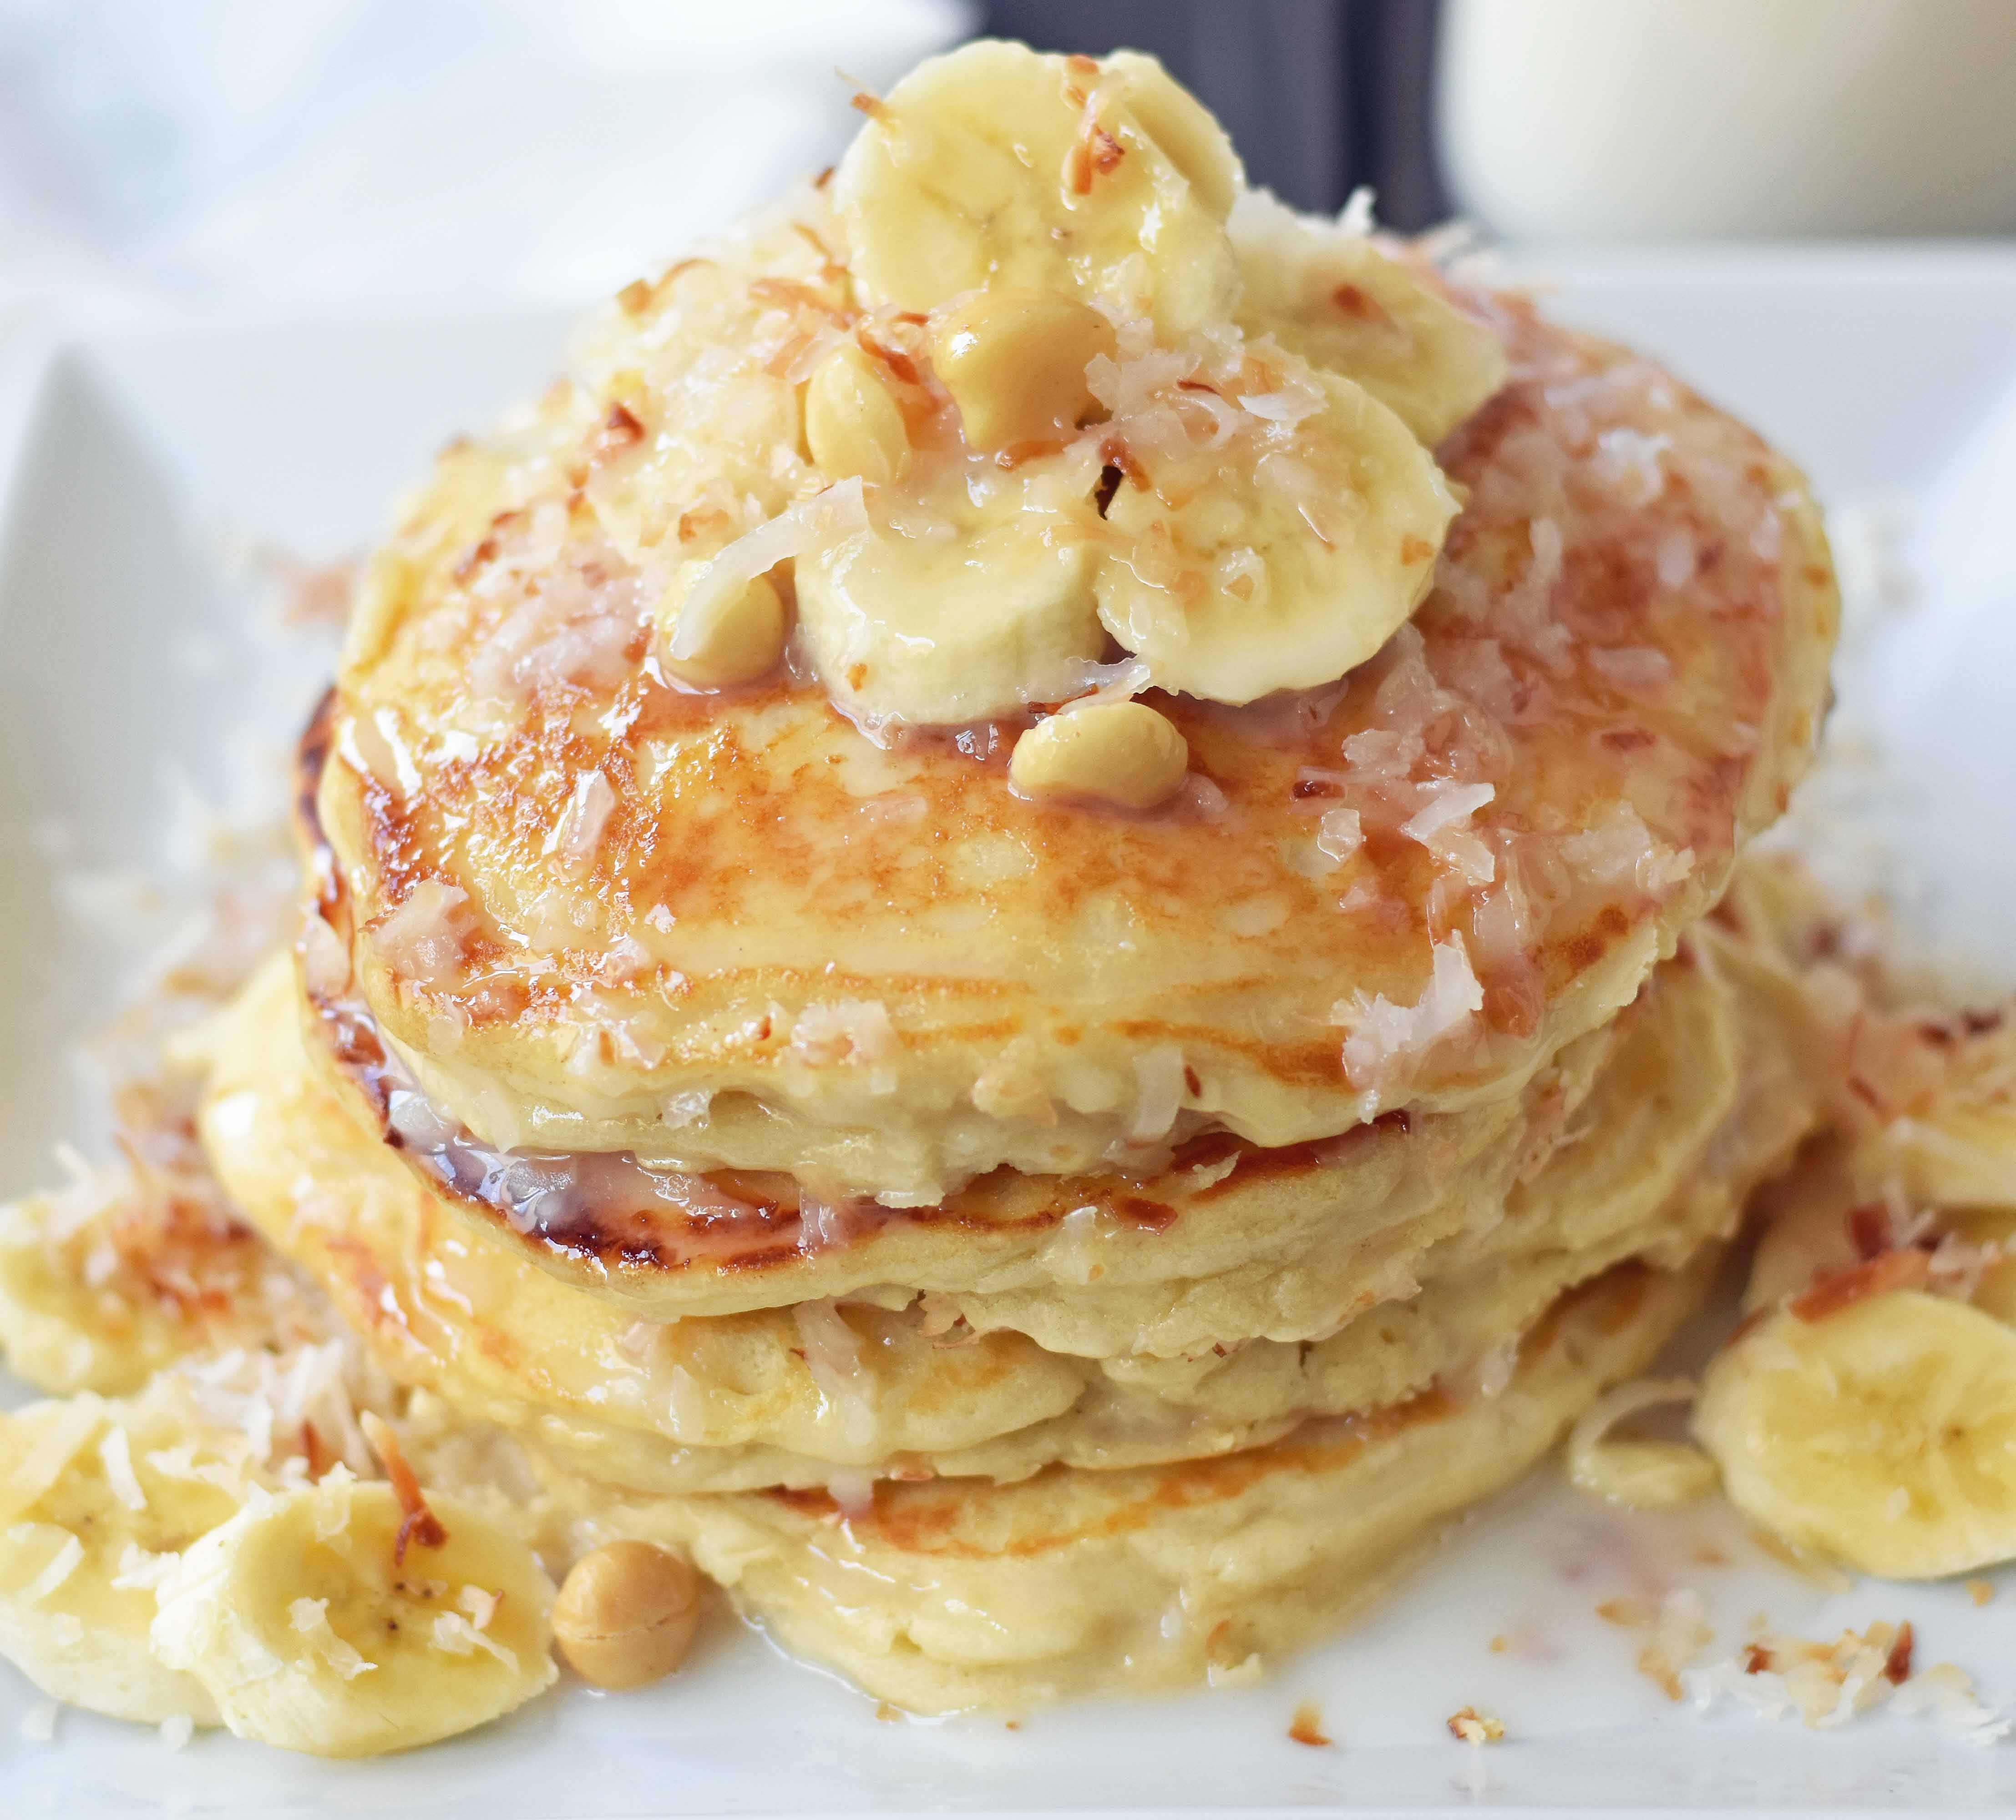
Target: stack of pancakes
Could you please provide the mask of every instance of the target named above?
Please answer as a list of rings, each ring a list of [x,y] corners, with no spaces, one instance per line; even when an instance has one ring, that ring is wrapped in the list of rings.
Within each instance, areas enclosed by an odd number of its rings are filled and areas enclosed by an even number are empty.
[[[812,188],[776,215],[625,297],[596,329],[574,378],[488,440],[449,450],[369,570],[336,686],[301,750],[309,890],[299,949],[263,970],[217,1034],[202,1129],[218,1175],[262,1232],[322,1282],[393,1374],[526,1442],[580,1545],[628,1534],[681,1545],[787,1646],[914,1710],[1021,1705],[1078,1689],[1214,1679],[1319,1634],[1372,1595],[1445,1518],[1523,1473],[1604,1389],[1644,1368],[1700,1298],[1751,1185],[1786,1160],[1812,1120],[1772,997],[1732,938],[1705,925],[1747,840],[1779,813],[1813,743],[1836,608],[1824,541],[1798,474],[1650,361],[1547,324],[1523,300],[1421,278],[1500,342],[1510,378],[1435,447],[1463,508],[1411,620],[1340,683],[1236,707],[1150,691],[1189,745],[1192,786],[1168,809],[1132,816],[1016,794],[1004,775],[1012,725],[895,737],[849,720],[799,663],[727,692],[682,688],[654,660],[637,548],[715,534],[798,459],[793,336],[822,333],[846,291],[845,235]]]

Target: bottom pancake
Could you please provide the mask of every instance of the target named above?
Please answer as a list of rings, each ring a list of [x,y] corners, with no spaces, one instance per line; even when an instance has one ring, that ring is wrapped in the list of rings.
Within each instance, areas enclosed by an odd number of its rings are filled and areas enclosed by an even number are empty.
[[[556,1482],[554,1497],[581,1512],[574,1527],[580,1545],[631,1535],[681,1546],[790,1653],[836,1668],[873,1696],[921,1714],[1024,1708],[1080,1693],[1177,1688],[1309,1645],[1353,1616],[1402,1572],[1443,1522],[1523,1475],[1604,1389],[1643,1369],[1706,1293],[1719,1247],[1673,1273],[1626,1264],[1567,1294],[1526,1333],[1511,1379],[1495,1395],[1430,1391],[1368,1415],[1310,1423],[1272,1445],[1207,1461],[1110,1473],[1056,1467],[1012,1486],[969,1480],[877,1486],[867,1507],[849,1516],[825,1494],[779,1491],[660,1500],[618,1500],[586,1482]]]

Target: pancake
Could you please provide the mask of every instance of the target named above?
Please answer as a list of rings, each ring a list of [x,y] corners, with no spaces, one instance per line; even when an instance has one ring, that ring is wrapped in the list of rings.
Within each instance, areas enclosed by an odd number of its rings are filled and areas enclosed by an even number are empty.
[[[797,669],[725,692],[682,692],[651,655],[647,601],[681,534],[695,559],[720,547],[717,456],[761,516],[811,494],[787,347],[841,321],[859,327],[841,228],[819,190],[626,297],[597,329],[574,376],[503,433],[450,451],[373,563],[351,624],[319,807],[348,901],[310,973],[319,992],[358,991],[438,1114],[498,1149],[627,1153],[684,1171],[772,1170],[894,1206],[930,1204],[991,1170],[1081,1174],[1167,1139],[1222,1130],[1272,1149],[1330,1138],[1391,1106],[1449,1112],[1514,1095],[1557,1049],[1610,1017],[1722,889],[1741,840],[1777,815],[1813,743],[1837,606],[1823,539],[1800,477],[1751,433],[1646,360],[1547,325],[1519,300],[1449,292],[1503,340],[1512,380],[1436,451],[1466,503],[1413,619],[1339,685],[1233,707],[1152,690],[1143,696],[1182,733],[1198,787],[1152,814],[1125,816],[1017,797],[1003,772],[1015,722],[872,739]],[[1317,844],[1322,814],[1355,811],[1363,844],[1334,865]]]
[[[1129,1472],[1050,1471],[1004,1487],[960,1480],[878,1486],[870,1508],[850,1516],[824,1494],[784,1491],[626,1502],[599,1487],[555,1480],[556,1499],[577,1512],[576,1546],[630,1534],[680,1545],[790,1653],[836,1668],[872,1696],[926,1714],[977,1708],[1017,1710],[1092,1691],[1144,1691],[1193,1685],[1298,1649],[1334,1630],[1376,1598],[1432,1542],[1437,1526],[1526,1472],[1605,1387],[1643,1370],[1706,1293],[1716,1259],[1712,1249],[1678,1273],[1625,1265],[1564,1297],[1527,1332],[1511,1380],[1495,1397],[1433,1390],[1369,1415],[1309,1424],[1274,1444],[1215,1459]]]
[[[1013,1297],[1020,1323],[1053,1351],[1175,1354],[1258,1336],[1291,1342],[1330,1331],[1371,1302],[1430,1243],[1489,1218],[1518,1171],[1544,1152],[1581,1102],[1612,1038],[1606,1028],[1581,1039],[1534,1077],[1521,1098],[1442,1115],[1398,1111],[1324,1142],[1265,1152],[1224,1134],[1207,1134],[1142,1160],[1143,1171],[1049,1178],[994,1171],[931,1207],[898,1209],[819,1194],[781,1171],[693,1174],[646,1166],[627,1153],[499,1153],[441,1117],[382,1043],[368,1011],[310,989],[311,1056],[361,1123],[480,1229],[510,1239],[538,1266],[654,1318],[730,1313],[821,1298],[872,1298],[889,1289],[955,1294],[974,1321],[992,1326],[986,1300]]]
[[[645,1325],[614,1301],[527,1268],[516,1247],[473,1233],[351,1120],[307,1063],[291,973],[281,959],[264,970],[217,1035],[202,1119],[214,1167],[246,1214],[321,1282],[394,1375],[437,1390],[472,1419],[499,1424],[590,1477],[645,1491],[685,1491],[825,1484],[839,1474],[1024,1476],[1053,1462],[1107,1468],[1221,1453],[1276,1437],[1306,1416],[1381,1406],[1448,1375],[1481,1371],[1561,1289],[1633,1255],[1677,1265],[1708,1239],[1727,1236],[1750,1178],[1788,1151],[1799,1130],[1726,1158],[1709,1192],[1690,1197],[1683,1187],[1738,1098],[1740,1013],[1731,994],[1705,969],[1676,961],[1655,976],[1577,1119],[1577,1134],[1507,1197],[1503,1218],[1445,1239],[1414,1261],[1411,1278],[1329,1337],[1301,1345],[1238,1342],[1187,1358],[1089,1360],[1044,1351],[1024,1336],[959,1318],[961,1298],[934,1297],[906,1307],[834,1304]]]

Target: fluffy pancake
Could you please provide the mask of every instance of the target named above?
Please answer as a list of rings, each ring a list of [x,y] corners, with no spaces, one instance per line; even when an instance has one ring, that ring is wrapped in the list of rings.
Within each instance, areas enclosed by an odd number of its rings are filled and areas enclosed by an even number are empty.
[[[1397,1112],[1325,1142],[1264,1152],[1224,1134],[1208,1134],[1151,1158],[1145,1171],[1048,1178],[992,1171],[933,1207],[903,1210],[822,1196],[783,1172],[693,1174],[648,1167],[626,1153],[538,1154],[495,1152],[440,1116],[383,1047],[368,1013],[311,991],[311,1055],[360,1121],[481,1229],[510,1236],[542,1268],[654,1318],[721,1314],[843,1296],[872,1299],[888,1288],[954,1293],[977,1324],[998,1325],[991,1304],[1012,1297],[1016,1322],[1054,1351],[1175,1354],[1255,1336],[1294,1341],[1328,1332],[1384,1293],[1428,1244],[1488,1218],[1518,1171],[1546,1150],[1586,1094],[1611,1039],[1607,1027],[1579,1041],[1534,1077],[1521,1097],[1443,1114]]]
[[[686,531],[707,549],[715,457],[767,514],[809,489],[787,345],[850,311],[842,236],[817,191],[628,299],[542,411],[486,442],[451,451],[374,563],[351,624],[320,806],[351,912],[315,955],[315,982],[358,987],[439,1112],[499,1149],[627,1152],[685,1169],[779,1169],[892,1204],[922,1204],[998,1166],[1039,1174],[1086,1171],[1136,1146],[1216,1128],[1273,1148],[1334,1135],[1386,1106],[1451,1110],[1516,1092],[1552,1052],[1611,1015],[1722,887],[1741,839],[1777,814],[1810,747],[1836,610],[1823,539],[1799,477],[1754,437],[1647,361],[1547,326],[1519,304],[1467,297],[1504,338],[1513,382],[1437,451],[1468,499],[1414,619],[1341,686],[1233,707],[1154,694],[1209,790],[1136,818],[1024,800],[1005,787],[1005,725],[877,746],[793,671],[726,694],[682,693],[650,657],[641,577]],[[1356,812],[1364,843],[1337,865],[1316,845],[1319,815]]]
[[[682,1546],[790,1653],[836,1667],[871,1694],[922,1713],[1025,1707],[1089,1691],[1177,1687],[1298,1648],[1334,1628],[1378,1595],[1432,1538],[1437,1525],[1525,1473],[1602,1389],[1643,1369],[1707,1289],[1712,1251],[1675,1274],[1627,1264],[1565,1297],[1527,1333],[1512,1379],[1496,1397],[1431,1390],[1366,1415],[1311,1423],[1273,1444],[1214,1459],[1114,1473],[1055,1469],[1009,1487],[959,1480],[878,1486],[870,1509],[848,1517],[824,1494],[783,1491],[650,1501],[614,1499],[603,1487],[556,1482],[556,1495],[578,1510],[581,1540],[638,1534]]]
[[[1708,1237],[1726,1236],[1751,1177],[1787,1152],[1798,1128],[1727,1155],[1702,1192],[1683,1187],[1737,1097],[1739,1048],[1762,1048],[1769,1033],[1739,1027],[1738,1005],[1705,969],[1676,962],[1655,977],[1564,1143],[1494,1218],[1416,1257],[1411,1279],[1330,1337],[1300,1346],[1261,1341],[1184,1358],[1092,1360],[1046,1352],[1023,1335],[958,1322],[959,1297],[887,1308],[850,1303],[643,1325],[620,1304],[527,1268],[518,1246],[473,1232],[346,1116],[304,1055],[292,974],[282,959],[265,969],[215,1037],[203,1124],[216,1168],[247,1214],[319,1280],[396,1375],[437,1390],[472,1419],[497,1423],[592,1477],[650,1491],[824,1484],[837,1474],[1025,1476],[1051,1462],[1110,1467],[1214,1454],[1275,1438],[1307,1415],[1341,1413],[1396,1401],[1440,1376],[1479,1371],[1564,1288],[1633,1254],[1677,1264]]]

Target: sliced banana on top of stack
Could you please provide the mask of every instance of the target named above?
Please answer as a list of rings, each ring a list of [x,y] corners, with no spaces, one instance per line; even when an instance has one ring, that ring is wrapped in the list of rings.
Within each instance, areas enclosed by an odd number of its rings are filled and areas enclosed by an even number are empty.
[[[1300,217],[1265,192],[1250,192],[1242,197],[1229,223],[1244,284],[1237,319],[1251,336],[1269,335],[1317,368],[1348,376],[1395,412],[1423,444],[1431,448],[1507,383],[1509,364],[1501,340],[1364,236],[1338,233],[1330,225]]]
[[[1263,418],[1242,430],[1249,448],[1195,494],[1152,484],[1118,487],[1107,516],[1132,545],[1101,565],[1096,584],[1101,620],[1118,642],[1146,660],[1155,684],[1169,690],[1237,704],[1278,689],[1315,687],[1336,679],[1373,655],[1427,592],[1447,527],[1459,508],[1438,466],[1397,416],[1360,386],[1330,373],[1304,372],[1309,413],[1291,423]],[[1294,411],[1303,405],[1287,390],[1262,395],[1269,410],[1281,396]],[[1250,394],[1233,394],[1233,408],[1252,416]]]
[[[834,200],[849,239],[854,284],[866,303],[925,313],[961,293],[996,286],[1022,286],[1123,303],[1172,338],[1229,317],[1238,295],[1239,274],[1224,225],[1242,182],[1239,163],[1218,123],[1150,57],[1121,52],[1103,61],[1040,55],[1019,44],[984,40],[921,64],[878,103],[837,171]]]
[[[867,523],[801,557],[795,576],[799,624],[816,669],[837,701],[862,725],[976,721],[1085,693],[1084,674],[1117,644],[1142,660],[1148,685],[1229,703],[1332,682],[1373,654],[1420,601],[1457,505],[1428,449],[1506,379],[1497,337],[1362,236],[1314,226],[1246,192],[1236,155],[1211,115],[1149,58],[1123,52],[1099,63],[986,41],[928,62],[875,102],[833,185],[855,297],[872,321],[809,381],[805,429],[813,461],[830,479],[868,481]],[[891,358],[884,330],[906,343]]]

